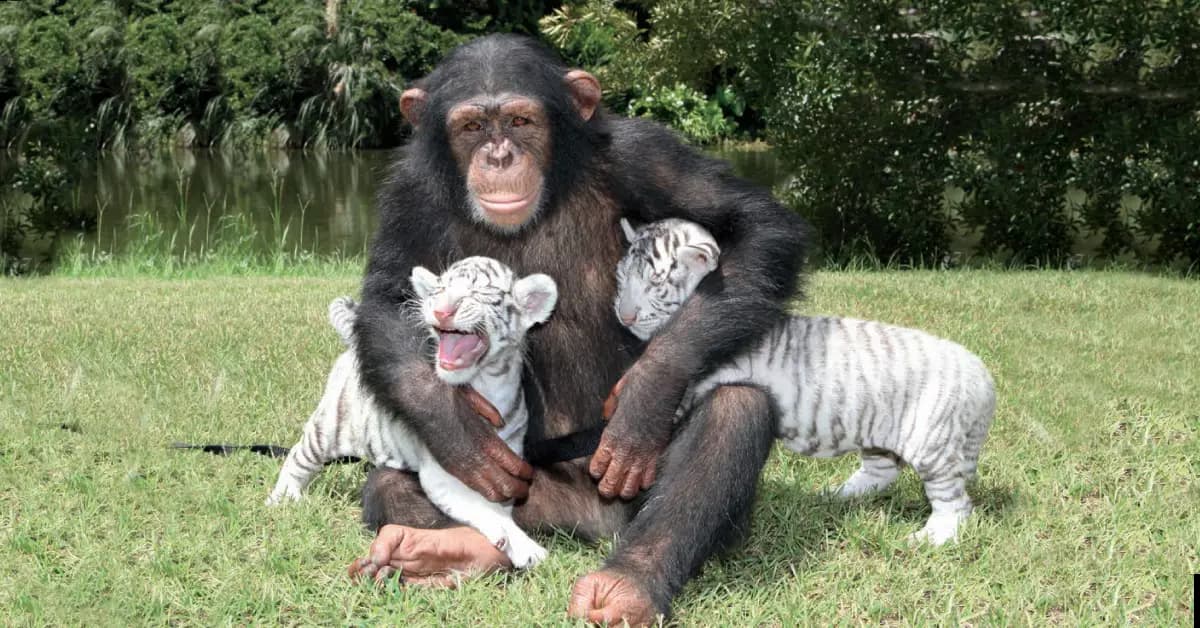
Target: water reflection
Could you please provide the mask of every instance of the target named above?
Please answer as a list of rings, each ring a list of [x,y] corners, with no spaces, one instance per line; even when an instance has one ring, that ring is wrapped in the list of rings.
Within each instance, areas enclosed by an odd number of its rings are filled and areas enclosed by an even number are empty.
[[[223,219],[244,219],[259,236],[255,246],[269,248],[282,244],[285,250],[353,254],[364,252],[375,225],[374,197],[392,159],[392,151],[309,152],[267,151],[236,155],[225,152],[177,149],[146,155],[105,155],[95,166],[95,171],[85,178],[78,198],[85,209],[94,209],[99,217],[99,233],[85,237],[87,246],[120,254],[137,235],[131,225],[148,224],[163,232],[176,234],[175,251],[196,251]],[[759,146],[718,148],[710,152],[730,161],[736,172],[766,187],[778,183],[783,176],[773,153]]]
[[[390,151],[365,151],[330,153],[266,152],[243,155],[207,151],[175,150],[147,156],[109,155],[97,163],[95,174],[86,178],[81,190],[81,203],[92,203],[101,220],[98,249],[121,252],[137,221],[150,221],[164,231],[185,233],[195,226],[189,237],[198,240],[227,217],[243,218],[265,242],[284,241],[289,250],[294,248],[321,253],[362,251],[374,225],[373,196],[389,162]]]

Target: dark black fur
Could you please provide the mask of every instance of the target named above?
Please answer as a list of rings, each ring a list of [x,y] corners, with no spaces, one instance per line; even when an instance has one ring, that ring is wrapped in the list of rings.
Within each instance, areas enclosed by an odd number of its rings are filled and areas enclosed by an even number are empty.
[[[560,303],[549,323],[531,332],[529,358],[544,410],[531,417],[530,443],[601,425],[601,405],[613,383],[637,360],[607,435],[617,446],[656,452],[670,438],[655,486],[643,496],[645,505],[625,528],[608,566],[641,583],[664,614],[686,580],[713,554],[745,531],[757,480],[773,435],[773,412],[766,394],[752,387],[719,388],[676,430],[672,418],[688,381],[750,345],[784,314],[783,304],[795,291],[805,249],[805,227],[800,219],[776,202],[768,192],[732,175],[727,165],[700,154],[657,123],[611,117],[601,109],[586,123],[576,112],[562,79],[568,68],[531,39],[493,35],[466,45],[449,55],[421,85],[430,95],[416,132],[379,197],[380,226],[371,250],[356,330],[364,379],[379,401],[416,429],[445,468],[487,496],[500,499],[521,483],[488,482],[488,428],[434,376],[422,352],[426,332],[399,315],[399,305],[409,297],[409,272],[418,263],[440,273],[447,263],[467,255],[491,255],[522,273],[545,272],[559,280]],[[455,102],[485,91],[519,93],[540,99],[553,119],[551,166],[546,201],[535,223],[515,235],[501,235],[468,220],[464,180],[449,151],[443,119]],[[620,327],[611,309],[621,244],[619,217],[641,222],[676,216],[699,222],[716,236],[722,249],[721,269],[709,275],[674,319],[644,348]],[[607,534],[633,510],[620,503],[598,498],[595,486],[577,466],[559,465],[534,478],[528,502],[515,513],[522,525],[549,524]],[[423,499],[411,482],[374,479],[364,492],[364,520],[375,523],[433,524],[409,518],[394,504]]]

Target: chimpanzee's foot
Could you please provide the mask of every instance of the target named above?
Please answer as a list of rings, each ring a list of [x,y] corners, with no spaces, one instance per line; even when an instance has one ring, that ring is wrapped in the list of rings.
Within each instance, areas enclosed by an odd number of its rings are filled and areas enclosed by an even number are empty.
[[[380,583],[398,572],[406,583],[442,586],[453,586],[459,578],[511,568],[511,563],[505,554],[474,529],[467,527],[458,527],[443,529],[421,529],[395,525],[386,525],[381,528],[371,545],[368,556],[354,561],[348,566],[348,575],[355,580],[370,578]]]
[[[656,609],[650,595],[638,581],[617,571],[607,569],[588,574],[575,583],[569,603],[568,614],[572,617],[603,624],[619,624],[626,620],[632,627],[658,623],[663,611]]]

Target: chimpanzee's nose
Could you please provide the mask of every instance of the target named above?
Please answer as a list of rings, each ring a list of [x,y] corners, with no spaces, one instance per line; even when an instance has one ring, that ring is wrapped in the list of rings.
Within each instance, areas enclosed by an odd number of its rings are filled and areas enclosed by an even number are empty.
[[[498,169],[504,169],[512,165],[514,158],[513,152],[511,149],[511,143],[507,138],[501,141],[493,144],[486,152],[486,161],[488,166]]]

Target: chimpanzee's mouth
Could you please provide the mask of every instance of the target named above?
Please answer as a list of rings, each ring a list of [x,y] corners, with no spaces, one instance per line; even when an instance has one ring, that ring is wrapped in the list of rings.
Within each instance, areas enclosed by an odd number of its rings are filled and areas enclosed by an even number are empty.
[[[482,196],[477,197],[479,204],[490,213],[502,215],[513,214],[524,211],[532,202],[537,191],[535,190],[521,197],[519,194],[497,194],[486,198]]]
[[[452,330],[436,328],[438,339],[438,365],[443,369],[449,371],[461,370],[475,365],[486,352],[489,344],[484,336],[459,330]]]

